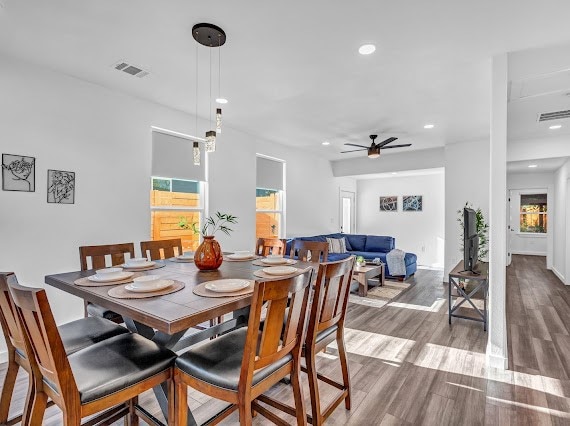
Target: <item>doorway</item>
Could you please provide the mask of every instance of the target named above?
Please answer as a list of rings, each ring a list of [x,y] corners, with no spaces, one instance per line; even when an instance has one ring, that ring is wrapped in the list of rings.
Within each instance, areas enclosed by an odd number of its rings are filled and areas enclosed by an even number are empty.
[[[356,232],[355,225],[355,192],[340,190],[340,231],[344,233],[350,234]]]

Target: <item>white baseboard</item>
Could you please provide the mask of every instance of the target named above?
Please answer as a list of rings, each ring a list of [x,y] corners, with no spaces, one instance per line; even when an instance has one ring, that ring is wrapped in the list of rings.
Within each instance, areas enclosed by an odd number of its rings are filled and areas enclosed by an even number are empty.
[[[0,363],[5,363],[9,360],[8,359],[7,351],[1,351],[0,354]]]
[[[553,265],[552,269],[551,269],[554,274],[559,278],[561,282],[567,285],[568,285],[565,280],[564,274],[563,276]]]
[[[506,357],[494,354],[491,354],[488,348],[487,347],[486,358],[486,363],[488,367],[504,370],[508,369],[508,358]]]
[[[547,256],[547,253],[543,252],[531,251],[512,251],[511,254],[518,255],[524,255],[543,256]]]

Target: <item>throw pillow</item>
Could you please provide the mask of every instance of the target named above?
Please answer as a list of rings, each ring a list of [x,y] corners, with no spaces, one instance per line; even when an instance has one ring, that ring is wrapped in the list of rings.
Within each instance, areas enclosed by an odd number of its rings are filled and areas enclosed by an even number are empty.
[[[329,253],[345,253],[347,252],[346,247],[346,243],[345,238],[336,239],[334,238],[330,238],[326,237],[329,247]]]

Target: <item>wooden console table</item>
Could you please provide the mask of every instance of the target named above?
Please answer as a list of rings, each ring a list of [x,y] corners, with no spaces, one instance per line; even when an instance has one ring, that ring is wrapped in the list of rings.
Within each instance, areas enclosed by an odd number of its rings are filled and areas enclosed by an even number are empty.
[[[449,324],[451,324],[451,318],[455,317],[483,322],[485,332],[486,331],[488,315],[487,310],[487,306],[488,288],[489,284],[488,279],[488,263],[479,262],[477,266],[478,275],[468,271],[464,271],[464,262],[460,261],[454,269],[449,273],[448,300]],[[465,302],[469,302],[473,309],[476,315],[472,316],[462,315],[456,312]],[[460,285],[460,280],[468,280],[468,282],[476,282],[473,287],[468,285],[464,288]],[[483,310],[479,309],[474,303],[474,300],[483,300]]]

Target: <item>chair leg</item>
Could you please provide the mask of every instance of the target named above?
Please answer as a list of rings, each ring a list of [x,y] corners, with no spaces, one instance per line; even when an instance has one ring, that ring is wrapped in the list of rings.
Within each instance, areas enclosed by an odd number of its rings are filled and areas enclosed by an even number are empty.
[[[301,374],[300,367],[299,363],[297,361],[290,376],[291,378],[291,383],[294,396],[295,406],[296,413],[297,425],[307,425],[307,417],[306,415],[304,398],[300,378]]]
[[[168,396],[167,394],[168,401],[168,405],[167,426],[174,426],[179,423],[176,423],[176,410],[178,405],[177,402],[176,386],[173,378],[167,381],[168,389]],[[186,397],[181,404],[187,408],[187,402]]]
[[[42,391],[38,390],[34,392],[33,400],[31,401],[31,405],[28,424],[33,425],[38,425],[42,424],[43,419],[45,411],[47,407],[47,395]]]
[[[248,398],[247,399],[239,401],[239,418],[240,426],[251,426],[253,418],[252,417],[252,410],[251,405],[252,401]]]
[[[36,392],[37,394],[38,387],[36,383],[36,379],[29,373],[29,380],[28,389],[25,402],[24,409],[22,416],[22,425],[26,425],[31,424],[30,421],[33,406],[35,402],[36,396],[37,398]]]
[[[135,397],[130,400],[129,401],[129,414],[125,418],[126,421],[128,417],[128,422],[125,423],[129,426],[139,426],[139,418],[137,414],[136,413],[135,407],[138,402],[138,397]]]
[[[0,424],[5,424],[8,418],[10,405],[13,393],[15,383],[17,375],[19,369],[19,365],[13,360],[13,356],[11,356],[12,359],[9,360],[4,381],[2,385],[2,391],[0,397]]]
[[[321,426],[323,422],[320,410],[320,399],[318,385],[318,380],[315,361],[316,355],[313,348],[306,348],[306,366],[309,385],[310,397],[311,402],[312,424],[315,426]]]
[[[89,315],[87,309],[88,302],[85,299],[84,302],[84,316],[86,319]]]
[[[186,384],[175,379],[174,383],[175,389],[175,408],[173,411],[174,415],[172,416],[169,413],[169,425],[170,423],[170,417],[175,417],[174,418],[174,425],[186,425],[188,416],[187,393],[187,386]]]
[[[350,376],[345,344],[344,339],[343,330],[339,327],[337,334],[337,344],[342,373],[343,379],[343,383],[347,393],[345,400],[345,408],[350,411],[351,407],[351,397]]]

